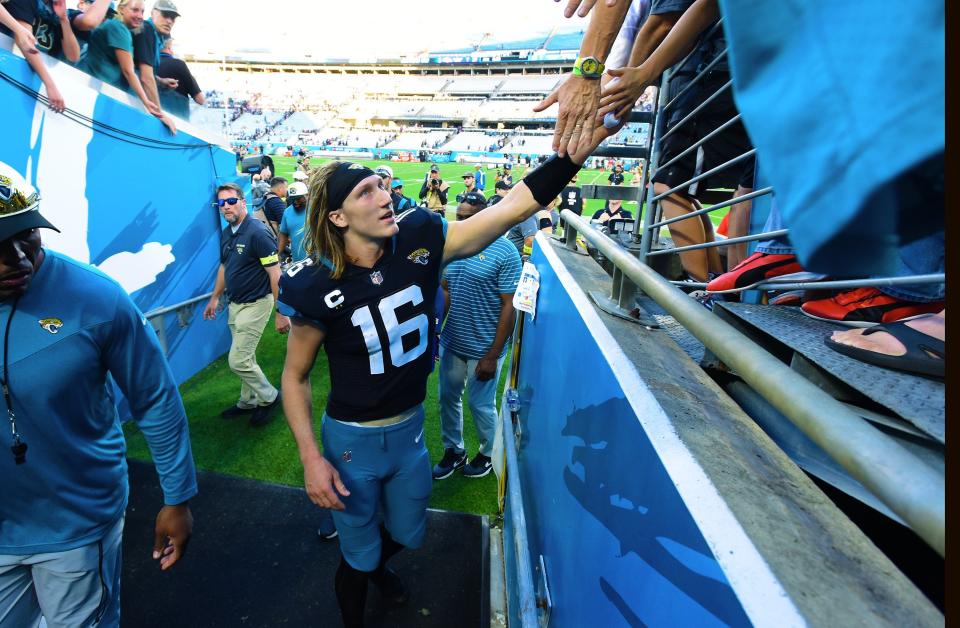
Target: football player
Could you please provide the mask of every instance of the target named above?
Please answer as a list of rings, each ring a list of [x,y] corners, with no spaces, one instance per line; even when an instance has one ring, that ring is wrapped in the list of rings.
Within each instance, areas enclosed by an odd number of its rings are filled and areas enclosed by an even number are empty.
[[[477,254],[512,227],[555,199],[599,143],[618,129],[596,128],[591,146],[563,158],[554,156],[513,188],[500,203],[465,220],[448,224],[440,215],[415,209],[395,215],[389,191],[375,172],[359,164],[335,161],[323,165],[310,179],[305,245],[309,257],[289,267],[281,279],[279,308],[293,320],[282,379],[284,409],[304,467],[305,488],[313,503],[332,510],[343,556],[335,576],[335,590],[346,627],[362,626],[368,581],[372,581],[387,599],[406,600],[406,589],[400,579],[385,563],[404,547],[419,548],[426,530],[426,510],[431,490],[431,466],[423,435],[423,402],[434,359],[430,341],[434,336],[433,300],[444,263]],[[323,455],[318,448],[312,425],[310,374],[321,345],[325,345],[332,384],[322,422]]]

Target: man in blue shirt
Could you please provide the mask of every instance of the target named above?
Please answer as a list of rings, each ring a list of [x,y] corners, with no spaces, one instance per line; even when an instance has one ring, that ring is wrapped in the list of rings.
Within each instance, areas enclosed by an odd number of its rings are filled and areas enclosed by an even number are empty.
[[[0,318],[3,414],[9,418],[9,429],[0,448],[0,625],[37,626],[42,614],[50,626],[118,626],[120,611],[121,540],[128,490],[124,440],[109,375],[126,397],[132,414],[151,449],[163,491],[165,504],[157,515],[153,556],[165,571],[181,558],[192,531],[192,517],[187,501],[198,493],[186,416],[177,388],[153,329],[121,286],[97,270],[41,246],[40,228],[55,228],[39,214],[39,196],[14,169],[0,162]]]
[[[229,419],[250,415],[250,425],[261,426],[270,421],[281,400],[279,391],[269,382],[256,361],[256,349],[277,298],[280,270],[277,242],[264,224],[248,215],[243,189],[232,182],[217,187],[217,205],[228,225],[221,234],[221,262],[212,295],[204,311],[204,319],[211,320],[216,318],[221,296],[225,291],[229,299],[228,321],[232,339],[227,365],[241,380],[240,396],[237,403],[221,413],[222,418]],[[277,311],[275,322],[277,333],[286,333],[290,328],[290,320]]]
[[[514,328],[515,313],[512,301],[520,277],[521,261],[515,246],[501,236],[477,255],[450,263],[444,271],[442,284],[446,295],[447,315],[441,335],[439,391],[442,436],[445,449],[444,457],[433,469],[433,479],[445,479],[462,467],[464,476],[475,478],[487,475],[491,469],[491,457],[497,420],[496,393],[500,372],[506,353],[506,344]],[[480,444],[479,453],[468,463],[464,448],[462,398],[465,385]],[[457,220],[464,220],[484,209],[487,204],[483,196],[476,192],[469,192],[457,208]]]
[[[287,189],[287,197],[290,204],[284,209],[279,227],[279,250],[282,257],[289,246],[290,250],[290,261],[295,262],[303,259],[307,256],[303,245],[304,237],[304,227],[306,215],[307,195],[307,186],[300,182],[295,182]]]
[[[483,169],[481,164],[477,163],[479,164],[475,164],[475,181],[476,189],[481,192],[485,191],[486,174]]]

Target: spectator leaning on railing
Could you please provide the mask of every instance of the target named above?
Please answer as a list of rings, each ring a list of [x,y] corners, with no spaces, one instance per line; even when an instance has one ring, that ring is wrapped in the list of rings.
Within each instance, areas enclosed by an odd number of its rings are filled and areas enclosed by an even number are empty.
[[[143,22],[142,28],[134,34],[134,61],[145,91],[152,102],[160,107],[159,85],[169,89],[175,89],[177,85],[175,79],[161,78],[158,73],[161,58],[160,53],[163,40],[171,36],[173,26],[180,14],[175,4],[170,0],[157,0],[151,12],[151,17]]]
[[[134,70],[132,32],[140,27],[143,21],[143,0],[119,0],[117,11],[117,19],[107,19],[91,33],[88,51],[81,65],[82,69],[93,76],[122,89],[127,88],[139,97],[147,111],[158,118],[175,134],[176,128],[172,120],[162,112],[159,106],[149,100],[141,83]]]
[[[176,81],[177,86],[171,91],[161,92],[161,96],[168,94],[173,97],[164,102],[166,109],[185,119],[189,117],[189,99],[193,99],[198,105],[204,105],[206,101],[204,95],[197,82],[184,61],[175,57],[173,51],[173,38],[167,38],[163,44],[160,53],[161,60],[158,69],[159,75]]]
[[[0,16],[0,32],[14,37],[18,46],[24,53],[27,62],[41,80],[46,90],[50,108],[56,112],[62,112],[66,106],[63,97],[52,78],[43,61],[36,52],[38,43],[32,32],[32,25],[36,17],[36,4],[30,0],[3,0],[3,12]],[[15,22],[11,24],[10,17]]]

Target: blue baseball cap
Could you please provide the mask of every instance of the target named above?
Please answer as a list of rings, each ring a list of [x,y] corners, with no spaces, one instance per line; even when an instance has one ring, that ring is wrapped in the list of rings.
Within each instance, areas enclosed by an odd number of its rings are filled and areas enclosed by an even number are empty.
[[[391,187],[393,189],[398,188],[403,186],[403,183],[401,179],[396,179],[396,178],[392,180]]]

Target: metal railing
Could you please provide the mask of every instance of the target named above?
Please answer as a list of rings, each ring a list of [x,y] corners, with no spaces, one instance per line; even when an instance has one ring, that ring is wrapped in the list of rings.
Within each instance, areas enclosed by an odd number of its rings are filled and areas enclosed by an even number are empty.
[[[683,159],[741,120],[736,114],[661,165],[661,141],[702,113],[725,90],[733,88],[728,80],[667,130],[667,111],[726,57],[726,48],[700,70],[672,99],[668,100],[669,84],[678,69],[690,60],[694,53],[663,74],[647,149],[648,162],[637,198],[641,210],[635,218],[633,233],[634,246],[625,248],[567,209],[561,213],[566,247],[575,250],[578,233],[613,265],[610,300],[619,305],[620,314],[636,305],[634,296],[639,289],[655,301],[777,409],[943,556],[945,543],[944,476],[845,406],[688,296],[673,284],[694,288],[705,288],[705,282],[668,281],[647,264],[669,254],[720,247],[789,236],[788,228],[671,248],[655,248],[661,228],[775,193],[771,185],[674,218],[662,219],[661,200],[741,163],[755,155],[753,148],[701,173],[693,172],[689,180],[656,194],[652,181],[657,173]],[[768,281],[753,287],[757,290],[838,289],[944,283],[944,273],[909,276],[821,281],[796,280]],[[597,305],[609,312],[592,293]]]
[[[944,477],[851,410],[762,348],[728,323],[715,316],[621,246],[591,226],[579,216],[567,209],[562,212],[567,227],[566,246],[574,250],[578,233],[614,264],[621,274],[654,300],[720,359],[734,370],[753,388],[912,528],[917,534],[943,556],[945,545]]]
[[[144,316],[151,324],[155,331],[164,354],[168,354],[168,345],[166,335],[166,329],[162,322],[162,317],[171,312],[176,312],[178,317],[178,324],[182,327],[186,327],[189,323],[189,315],[192,310],[192,306],[197,303],[209,299],[214,292],[210,292],[205,294],[194,297],[172,305],[158,308],[147,312]]]

